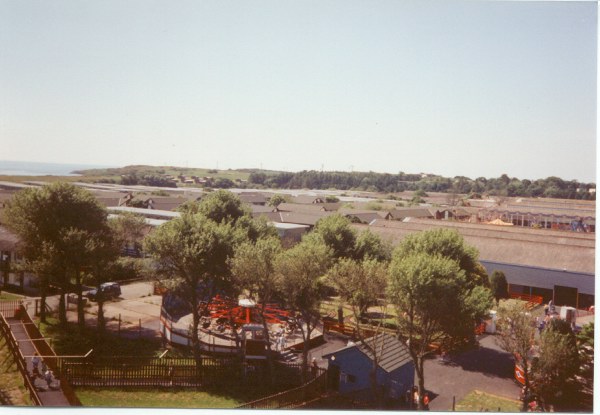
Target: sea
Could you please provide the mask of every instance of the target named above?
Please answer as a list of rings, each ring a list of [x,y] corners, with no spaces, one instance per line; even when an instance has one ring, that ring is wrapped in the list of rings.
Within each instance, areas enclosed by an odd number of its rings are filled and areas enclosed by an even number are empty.
[[[10,161],[0,160],[0,175],[19,176],[78,176],[78,174],[73,173],[74,171],[88,169],[114,167],[114,166],[59,163],[32,162],[24,161]]]

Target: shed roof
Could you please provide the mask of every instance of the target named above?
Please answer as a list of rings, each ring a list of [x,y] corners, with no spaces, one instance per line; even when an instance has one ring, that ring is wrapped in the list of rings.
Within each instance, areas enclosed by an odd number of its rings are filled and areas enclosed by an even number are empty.
[[[310,213],[314,212],[325,211],[324,204],[312,204],[290,203],[282,203],[277,206],[277,210],[281,212],[295,212]]]
[[[405,344],[395,337],[387,333],[380,333],[363,341],[355,344],[351,344],[341,349],[323,356],[325,358],[338,353],[355,348],[364,354],[368,359],[373,360],[373,355],[369,349],[364,343],[372,347],[381,352],[378,357],[378,364],[380,368],[389,373],[390,373],[408,363],[412,362],[408,349]]]

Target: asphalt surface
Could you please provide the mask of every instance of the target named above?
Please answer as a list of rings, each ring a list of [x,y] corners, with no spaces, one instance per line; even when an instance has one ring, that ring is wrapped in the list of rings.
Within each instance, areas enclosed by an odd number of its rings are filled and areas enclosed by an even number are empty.
[[[515,382],[513,377],[514,361],[510,354],[499,348],[493,335],[485,335],[480,337],[480,345],[479,349],[449,356],[447,364],[438,358],[429,359],[425,363],[425,387],[433,398],[430,404],[430,411],[451,411],[454,397],[457,403],[470,392],[476,389],[491,394],[511,399],[518,399],[520,388]]]

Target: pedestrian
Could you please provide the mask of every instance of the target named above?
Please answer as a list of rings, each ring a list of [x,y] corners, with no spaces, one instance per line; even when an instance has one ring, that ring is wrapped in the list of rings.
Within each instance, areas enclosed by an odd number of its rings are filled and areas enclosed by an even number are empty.
[[[38,353],[36,351],[32,359],[32,365],[34,370],[38,370],[38,366],[40,362],[40,358]]]
[[[283,352],[287,345],[287,341],[286,336],[284,333],[280,338],[280,350]]]
[[[425,392],[423,399],[423,403],[424,407],[425,410],[429,410],[429,404],[430,400],[428,392]]]
[[[545,327],[546,322],[543,320],[541,320],[538,326],[538,329],[540,336],[542,332]]]
[[[311,369],[312,377],[315,378],[317,374],[318,366],[316,358],[313,357],[311,363]]]
[[[417,386],[413,386],[413,402],[414,408],[418,408],[419,403],[419,399],[420,397],[418,392],[418,388]]]

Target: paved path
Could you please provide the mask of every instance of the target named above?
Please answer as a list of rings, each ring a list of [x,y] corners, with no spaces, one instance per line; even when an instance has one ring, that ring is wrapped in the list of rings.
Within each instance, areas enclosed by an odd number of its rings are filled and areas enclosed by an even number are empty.
[[[457,403],[469,393],[475,389],[488,393],[514,400],[518,398],[520,389],[513,379],[514,362],[512,356],[498,347],[495,341],[495,337],[491,335],[485,335],[480,338],[480,345],[479,349],[462,353],[457,355],[450,356],[450,363],[444,363],[438,358],[425,361],[425,386],[433,398],[430,404],[431,411],[448,411],[452,409],[453,396]]]
[[[32,356],[36,350],[29,337],[22,322],[17,319],[11,318],[7,320],[10,325],[12,332],[18,342],[19,340],[19,346],[24,356]],[[43,406],[66,407],[70,406],[69,402],[61,390],[49,390],[45,391],[37,391]],[[38,378],[35,382],[35,385],[43,386],[47,386],[47,381]],[[31,361],[31,358],[26,358],[28,372],[31,373],[33,369]]]

